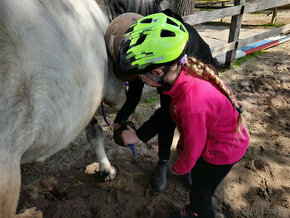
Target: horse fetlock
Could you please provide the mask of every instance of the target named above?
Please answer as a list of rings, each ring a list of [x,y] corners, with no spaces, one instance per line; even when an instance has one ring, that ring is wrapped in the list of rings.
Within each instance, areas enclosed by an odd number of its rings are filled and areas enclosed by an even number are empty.
[[[116,177],[118,172],[117,168],[111,165],[110,171],[108,175],[105,177],[105,181],[109,181],[115,179],[115,177]]]
[[[105,164],[100,163],[100,170],[101,174],[104,178],[105,181],[109,181],[114,179],[116,176],[118,172],[117,168],[113,166],[109,163],[105,163]]]

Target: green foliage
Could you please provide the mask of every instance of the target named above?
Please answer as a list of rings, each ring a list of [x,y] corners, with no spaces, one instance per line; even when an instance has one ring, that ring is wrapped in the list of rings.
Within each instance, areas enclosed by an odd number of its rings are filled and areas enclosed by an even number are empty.
[[[116,113],[107,113],[107,117],[110,118],[114,118],[116,115]]]
[[[212,11],[216,9],[214,9],[200,9],[200,11]]]
[[[263,26],[268,27],[281,27],[285,25],[284,23],[277,24],[275,23],[266,23],[268,24],[264,24]]]
[[[148,103],[152,103],[158,100],[158,97],[150,97],[152,98],[147,98],[142,100],[143,102]]]
[[[240,67],[241,64],[248,60],[258,56],[262,53],[263,53],[267,52],[264,50],[260,50],[262,51],[258,51],[246,56],[242,57],[241,58],[236,60],[234,66],[233,64],[233,68],[238,67]]]
[[[264,50],[260,50],[262,51],[258,51],[246,56],[240,58],[234,61],[236,62],[229,68],[225,67],[219,69],[219,72],[223,73],[224,72],[230,69],[237,68],[239,68],[241,65],[243,63],[258,56],[263,53],[265,53],[268,51]]]
[[[267,14],[269,12],[263,11],[256,11],[254,12],[249,13],[251,14]]]

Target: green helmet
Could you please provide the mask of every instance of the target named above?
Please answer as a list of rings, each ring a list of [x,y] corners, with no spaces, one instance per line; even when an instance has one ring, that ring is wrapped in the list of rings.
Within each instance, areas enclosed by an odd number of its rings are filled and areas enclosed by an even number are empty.
[[[179,59],[183,55],[189,36],[188,32],[183,24],[178,20],[163,13],[156,13],[140,19],[135,23],[126,31],[122,38],[119,50],[120,64],[124,75],[133,74],[140,74],[145,73],[159,66],[166,65],[174,62]]]

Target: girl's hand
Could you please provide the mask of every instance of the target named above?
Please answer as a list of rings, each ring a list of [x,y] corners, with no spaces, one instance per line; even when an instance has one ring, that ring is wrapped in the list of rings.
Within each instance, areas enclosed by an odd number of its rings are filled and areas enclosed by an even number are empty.
[[[140,140],[136,134],[136,131],[133,129],[128,125],[127,126],[128,130],[126,130],[122,131],[121,136],[121,138],[124,144],[127,146],[131,144],[134,144],[140,141]]]

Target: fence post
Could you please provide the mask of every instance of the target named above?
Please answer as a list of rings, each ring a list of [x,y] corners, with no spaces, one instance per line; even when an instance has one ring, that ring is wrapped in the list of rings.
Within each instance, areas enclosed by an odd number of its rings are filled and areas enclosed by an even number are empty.
[[[274,9],[273,7],[273,13],[271,21],[271,23],[276,23],[277,19],[277,16],[278,10],[276,6]]]
[[[240,32],[241,25],[244,8],[244,6],[241,11],[241,14],[234,16],[232,16],[230,28],[229,38],[228,39],[228,43],[235,41],[238,41]],[[238,47],[238,42],[237,42],[234,49],[228,52],[227,53],[226,55],[225,66],[228,67],[232,65],[235,59],[237,47]],[[245,0],[234,0],[234,4],[235,6],[239,5],[243,5],[245,4]]]

